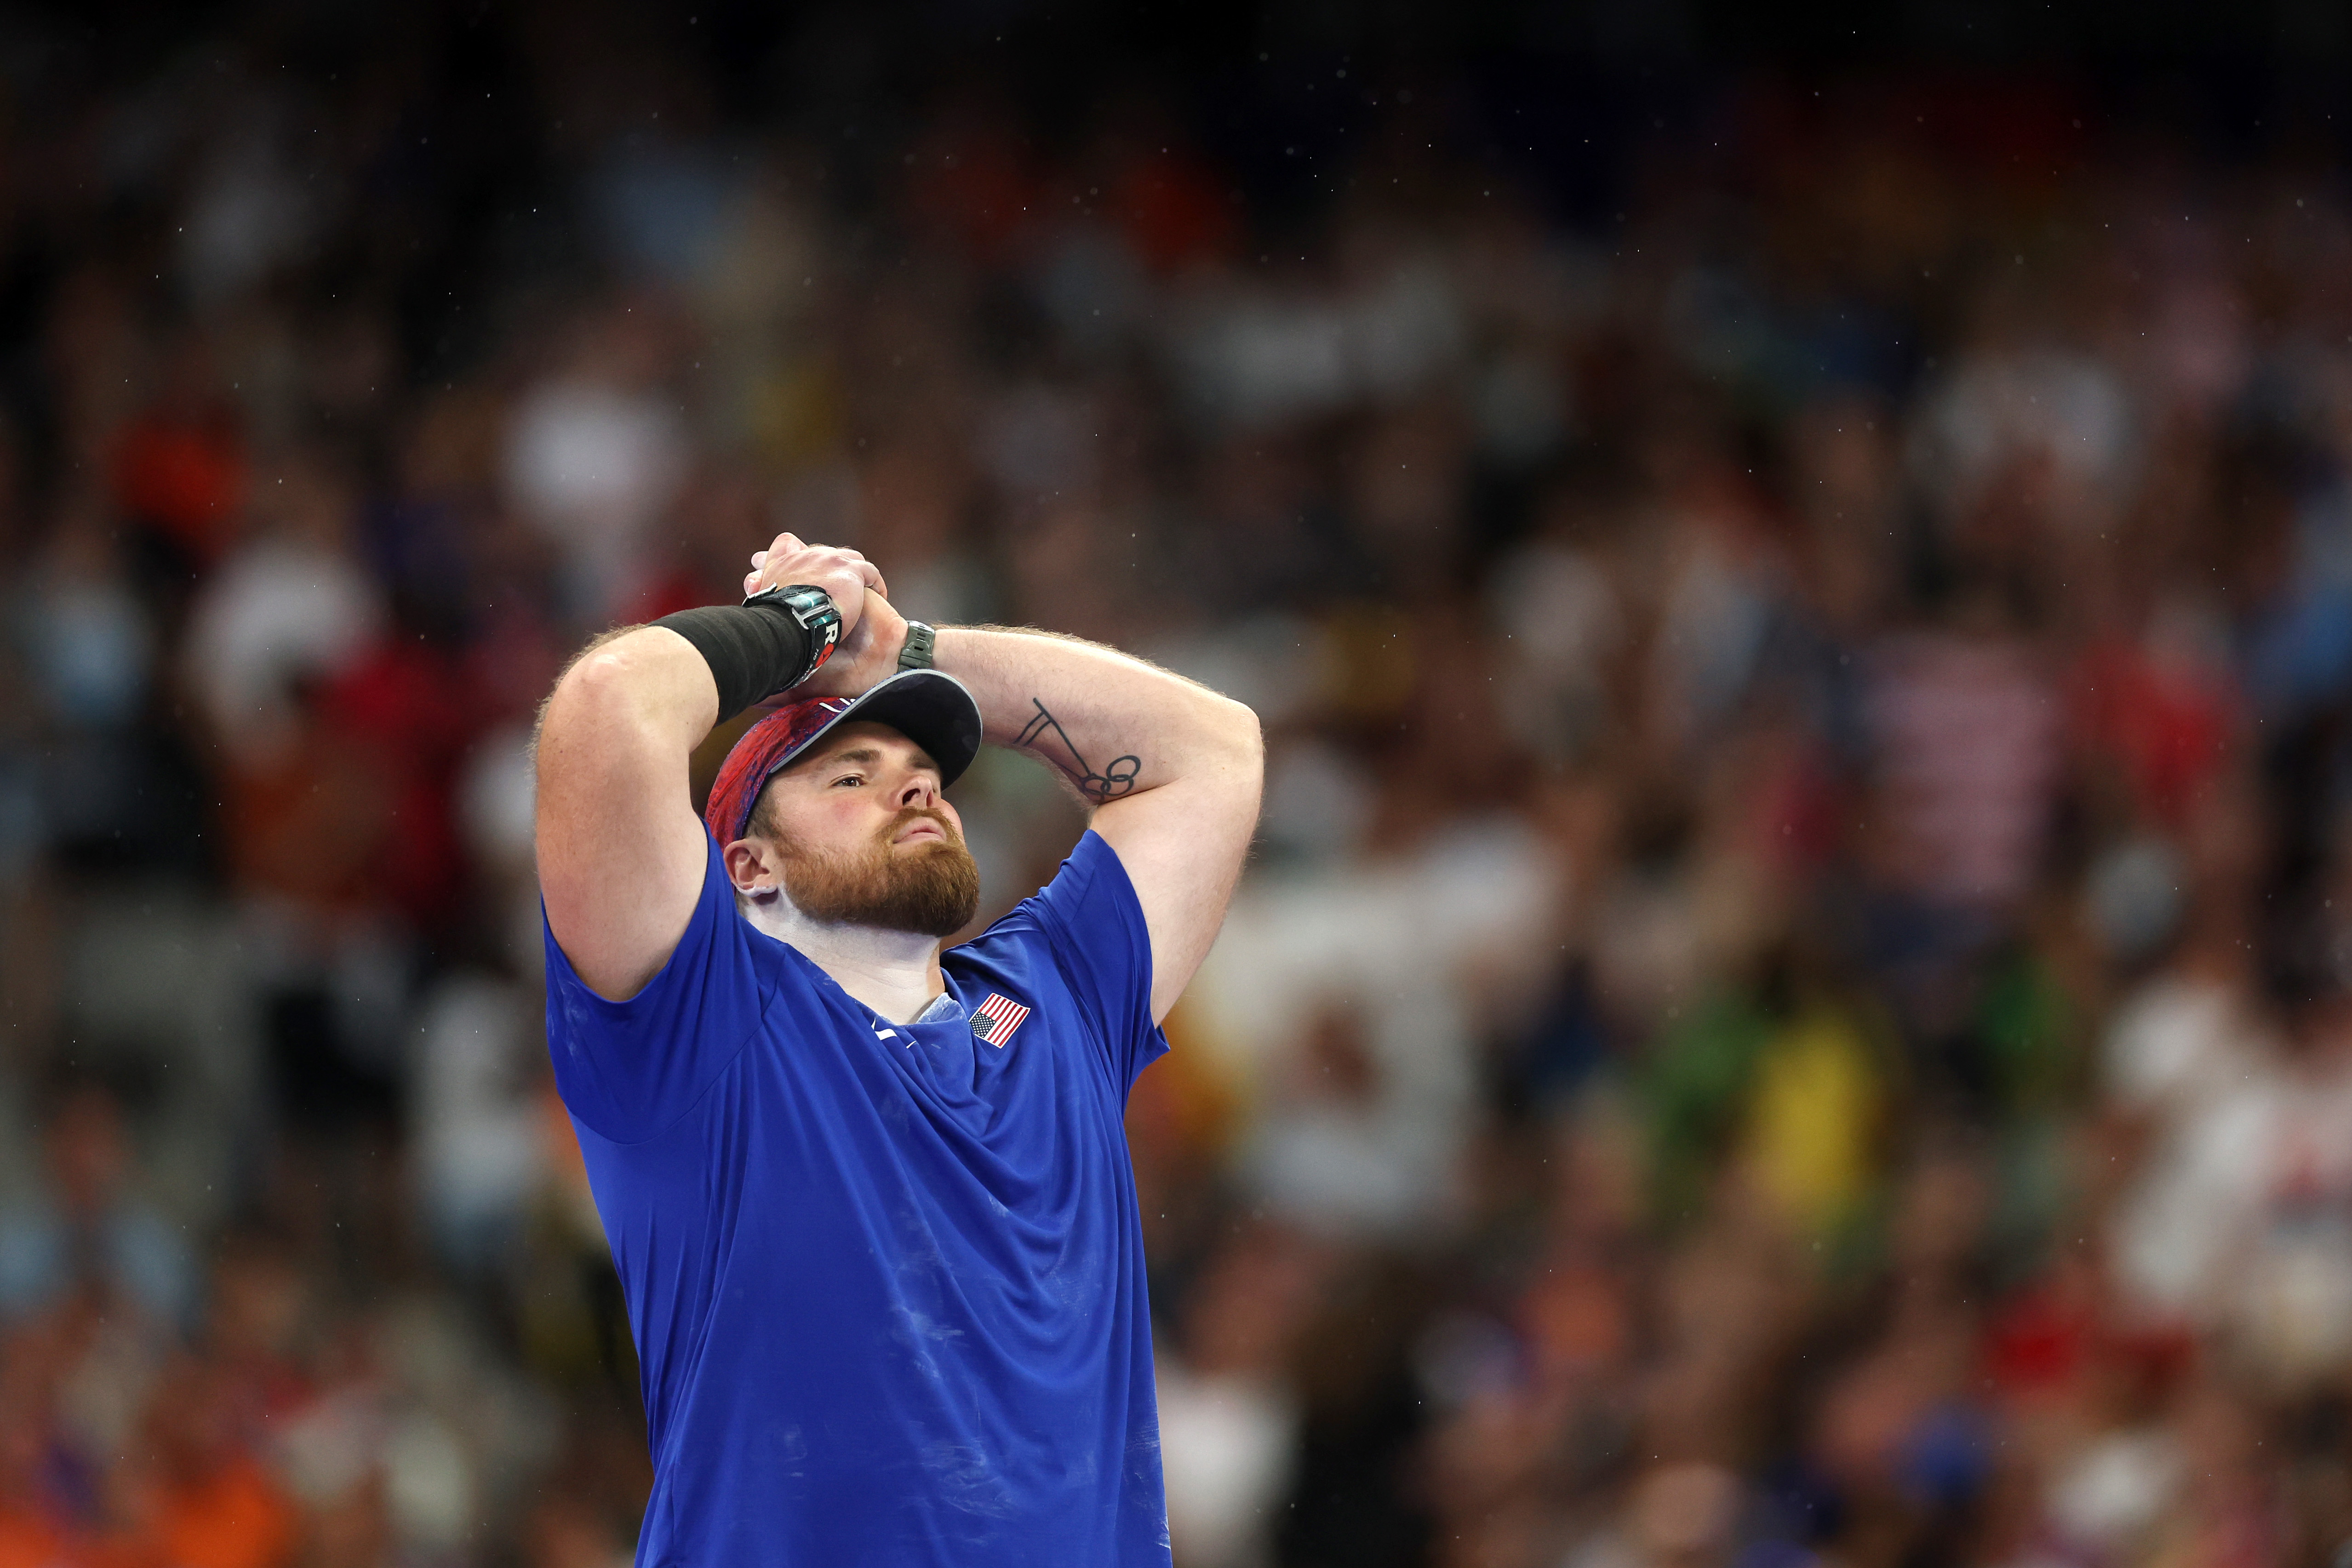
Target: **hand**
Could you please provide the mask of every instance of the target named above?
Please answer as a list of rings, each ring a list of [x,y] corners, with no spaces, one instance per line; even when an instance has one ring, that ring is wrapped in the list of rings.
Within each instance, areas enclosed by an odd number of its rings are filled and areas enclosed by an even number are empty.
[[[865,611],[867,590],[887,598],[887,585],[878,569],[853,548],[806,544],[791,531],[779,534],[770,546],[751,556],[752,571],[745,576],[745,597],[775,586],[808,584],[823,588],[831,597],[841,618],[843,640],[848,641]],[[836,648],[833,663],[842,657]]]
[[[807,680],[771,699],[769,706],[812,698],[859,695],[895,673],[908,632],[907,621],[878,591],[867,589],[855,630],[845,635],[829,660]]]

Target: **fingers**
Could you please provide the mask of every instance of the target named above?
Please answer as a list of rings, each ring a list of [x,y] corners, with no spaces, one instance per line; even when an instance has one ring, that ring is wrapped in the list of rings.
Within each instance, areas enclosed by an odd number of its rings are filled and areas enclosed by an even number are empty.
[[[770,546],[753,552],[750,559],[754,572],[762,569],[771,557],[811,552],[835,554],[862,560],[862,552],[849,547],[814,545],[807,544],[793,532],[780,533]]]
[[[780,533],[768,548],[753,552],[751,558],[751,570],[745,575],[745,595],[792,581],[824,583],[828,577],[841,582],[844,589],[849,588],[849,580],[887,598],[888,590],[881,571],[853,547],[810,545],[791,532]],[[836,600],[845,597],[856,601],[857,593],[835,594]]]

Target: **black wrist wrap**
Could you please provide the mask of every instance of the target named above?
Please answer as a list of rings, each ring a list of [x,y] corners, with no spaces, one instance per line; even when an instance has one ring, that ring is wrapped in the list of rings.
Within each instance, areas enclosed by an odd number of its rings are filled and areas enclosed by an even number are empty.
[[[674,612],[649,624],[672,630],[693,645],[708,664],[718,688],[719,722],[723,722],[801,674],[809,658],[808,634],[788,610],[775,605],[720,605]]]

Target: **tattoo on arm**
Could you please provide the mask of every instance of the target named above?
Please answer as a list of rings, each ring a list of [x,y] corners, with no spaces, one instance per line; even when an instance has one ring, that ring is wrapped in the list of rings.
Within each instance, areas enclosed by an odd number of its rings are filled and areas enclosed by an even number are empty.
[[[1133,790],[1140,767],[1140,758],[1131,753],[1114,758],[1102,773],[1095,773],[1062,726],[1039,700],[1032,698],[1036,713],[1015,739],[1015,746],[1043,752],[1042,743],[1048,731],[1058,738],[1068,760],[1065,763],[1050,757],[1069,774],[1082,794],[1099,805],[1121,797]]]

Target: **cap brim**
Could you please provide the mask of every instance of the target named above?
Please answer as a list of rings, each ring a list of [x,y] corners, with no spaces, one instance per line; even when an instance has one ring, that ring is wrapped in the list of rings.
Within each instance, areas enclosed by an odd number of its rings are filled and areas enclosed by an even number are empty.
[[[879,722],[894,728],[919,745],[940,769],[941,789],[953,784],[968,769],[979,752],[982,740],[982,721],[976,700],[959,679],[936,669],[903,670],[875,685],[795,749],[779,765],[787,765],[840,724],[854,721]]]

